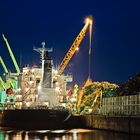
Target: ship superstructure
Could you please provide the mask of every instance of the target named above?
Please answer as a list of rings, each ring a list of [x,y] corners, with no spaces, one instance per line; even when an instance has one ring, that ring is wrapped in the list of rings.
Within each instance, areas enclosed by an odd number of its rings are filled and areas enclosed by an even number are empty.
[[[72,81],[72,79],[71,75],[64,76],[60,76],[57,71],[57,70],[54,69],[53,65],[53,61],[51,57],[49,56],[49,52],[53,52],[51,48],[45,48],[45,42],[42,42],[42,47],[40,48],[34,48],[34,50],[40,53],[41,63],[41,67],[34,66],[32,67],[24,67],[23,70],[21,78],[21,95],[17,96],[16,105],[19,108],[37,108],[41,106],[48,108],[52,108],[58,106],[60,106],[64,104],[64,93],[66,93],[66,83]],[[65,81],[63,80],[70,79],[70,80]]]

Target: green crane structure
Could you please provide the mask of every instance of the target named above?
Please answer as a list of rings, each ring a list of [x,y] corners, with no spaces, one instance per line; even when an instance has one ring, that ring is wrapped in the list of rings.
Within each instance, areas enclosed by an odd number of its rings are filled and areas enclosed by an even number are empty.
[[[10,46],[8,42],[6,36],[5,38],[4,34],[2,34],[4,40],[6,44],[11,57],[15,67],[17,73],[19,74],[20,72],[20,70],[16,60]]]
[[[8,71],[4,62],[1,56],[0,57],[0,62],[2,65],[6,74],[8,74]]]
[[[10,46],[5,36],[4,35],[3,33],[2,35],[4,40],[6,44],[10,55],[14,64],[16,71],[16,75],[12,73],[9,75],[9,73],[5,64],[1,56],[0,57],[0,63],[2,64],[4,71],[6,75],[6,81],[2,81],[4,80],[0,77],[0,89],[1,93],[5,91],[9,88],[11,88],[15,91],[17,91],[17,90],[19,86],[19,78],[20,70],[15,58]]]
[[[5,84],[1,77],[0,78],[0,91],[3,90],[5,90],[6,89]]]
[[[1,91],[5,90],[7,86],[6,85],[6,84],[0,76],[0,91]],[[0,63],[1,63],[4,70],[5,74],[8,74],[8,71],[4,62],[1,56],[0,57]]]

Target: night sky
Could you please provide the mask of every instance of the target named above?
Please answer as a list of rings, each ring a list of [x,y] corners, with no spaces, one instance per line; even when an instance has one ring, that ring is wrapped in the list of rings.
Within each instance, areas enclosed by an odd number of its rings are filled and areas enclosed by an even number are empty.
[[[41,47],[41,42],[44,41],[46,42],[46,47],[53,47],[53,53],[50,53],[54,60],[54,65],[55,67],[59,65],[68,50],[76,37],[84,25],[84,18],[89,15],[93,15],[94,20],[92,42],[92,81],[107,81],[116,83],[121,84],[125,82],[128,78],[132,76],[136,73],[140,71],[140,2],[137,0],[26,0],[22,1],[16,0],[0,0],[0,34],[4,33],[10,44],[17,60],[20,65],[20,57],[23,67],[26,63],[31,65],[35,64],[39,65],[39,54],[33,50],[33,46]],[[89,33],[87,33],[80,47],[80,50],[74,56],[67,67],[65,71],[67,73],[73,73],[74,77],[74,82],[82,85],[88,76],[88,57],[89,37]],[[14,72],[14,68],[6,47],[1,35],[0,36],[0,53],[8,69]],[[0,74],[4,70],[0,64]]]

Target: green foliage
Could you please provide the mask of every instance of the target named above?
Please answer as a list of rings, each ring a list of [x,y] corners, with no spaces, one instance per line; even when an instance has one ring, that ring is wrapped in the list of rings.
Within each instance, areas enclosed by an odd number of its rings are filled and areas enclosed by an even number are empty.
[[[120,96],[133,95],[139,94],[140,92],[140,72],[138,73],[134,76],[130,78],[129,79],[125,84],[121,85],[118,89],[118,91],[117,91]]]

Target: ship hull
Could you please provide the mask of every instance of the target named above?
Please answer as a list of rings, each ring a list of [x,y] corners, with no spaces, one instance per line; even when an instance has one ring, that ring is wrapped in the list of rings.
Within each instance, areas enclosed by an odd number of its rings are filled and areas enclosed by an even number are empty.
[[[29,109],[27,110],[6,110],[2,111],[1,116],[0,122],[2,127],[5,127],[17,129],[36,129],[64,129],[66,127],[66,123],[70,116],[69,112],[65,110],[56,110],[50,109],[44,110],[46,109],[38,110]]]

